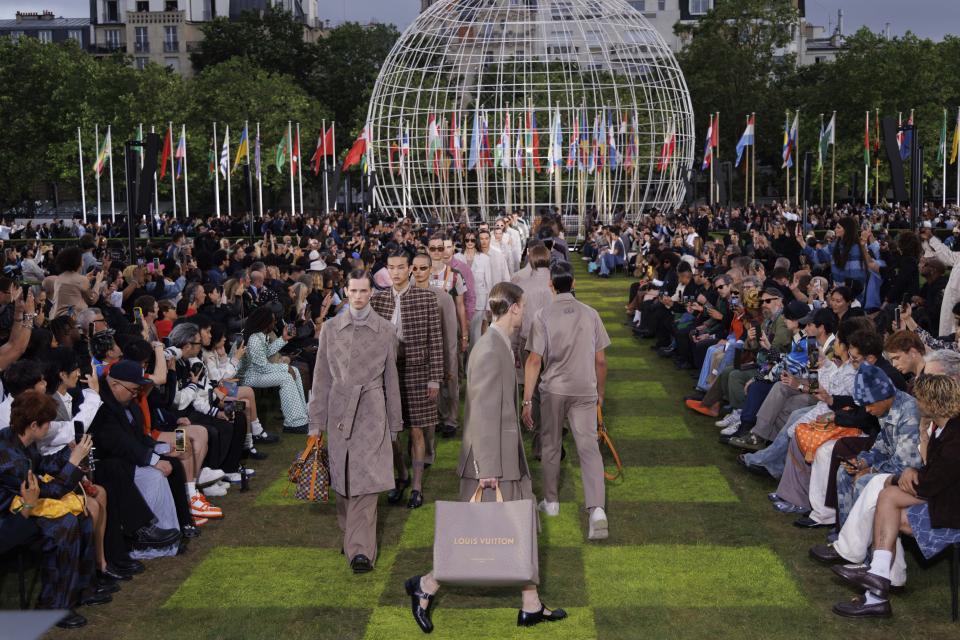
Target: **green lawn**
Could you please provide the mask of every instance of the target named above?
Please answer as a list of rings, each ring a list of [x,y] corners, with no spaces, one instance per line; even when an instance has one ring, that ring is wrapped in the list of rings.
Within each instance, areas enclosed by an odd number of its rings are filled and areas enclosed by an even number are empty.
[[[694,381],[632,337],[621,321],[629,281],[621,275],[604,281],[587,275],[577,254],[572,257],[579,276],[578,298],[598,308],[613,340],[605,420],[626,466],[622,479],[608,485],[609,541],[589,544],[574,444],[567,441],[568,456],[562,468],[560,516],[544,521],[540,539],[541,587],[544,602],[569,611],[569,620],[523,631],[514,625],[520,596],[515,590],[450,588],[440,592],[434,617],[437,628],[432,637],[465,640],[523,638],[566,639],[843,638],[960,638],[960,627],[949,622],[948,564],[941,559],[921,568],[916,553],[908,551],[910,582],[905,593],[893,596],[894,618],[887,621],[847,621],[831,614],[832,603],[855,595],[807,557],[807,548],[823,540],[824,532],[795,529],[790,518],[773,511],[764,495],[776,485],[740,471],[729,448],[717,443],[713,422],[683,409],[682,400]],[[82,610],[91,622],[83,631],[50,633],[50,638],[149,640],[179,638],[268,639],[396,639],[424,637],[411,619],[402,580],[431,567],[434,510],[432,500],[455,498],[457,441],[439,440],[437,463],[428,472],[425,489],[428,506],[415,512],[381,502],[379,526],[381,549],[375,572],[354,577],[340,555],[334,505],[305,505],[284,494],[284,471],[304,439],[286,436],[280,444],[266,449],[271,458],[258,465],[252,491],[213,501],[225,509],[225,520],[208,524],[185,556],[148,562],[148,571],[126,585],[110,605]],[[15,607],[16,578],[8,572],[0,585],[0,603]],[[540,483],[539,466],[530,456],[536,488]]]

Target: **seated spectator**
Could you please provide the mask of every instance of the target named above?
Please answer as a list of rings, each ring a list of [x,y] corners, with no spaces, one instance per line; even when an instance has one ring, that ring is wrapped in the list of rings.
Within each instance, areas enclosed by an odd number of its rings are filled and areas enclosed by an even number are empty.
[[[173,323],[177,318],[177,314],[175,306],[170,300],[163,300],[157,303],[157,318],[154,323],[155,328],[158,340],[165,340],[168,336],[173,327]]]

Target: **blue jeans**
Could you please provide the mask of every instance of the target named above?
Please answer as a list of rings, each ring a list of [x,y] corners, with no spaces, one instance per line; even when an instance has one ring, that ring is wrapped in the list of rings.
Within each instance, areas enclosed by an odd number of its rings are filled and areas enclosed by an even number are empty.
[[[784,469],[791,439],[790,433],[790,427],[806,413],[811,408],[803,407],[792,412],[787,421],[785,428],[781,429],[774,441],[765,448],[754,453],[745,454],[745,459],[747,463],[764,467],[774,478],[781,478]]]
[[[763,381],[754,381],[747,390],[746,398],[742,407],[741,420],[741,429],[747,426],[752,428],[756,423],[757,414],[767,396],[775,383]]]
[[[726,347],[716,344],[708,347],[704,361],[700,373],[697,385],[697,389],[705,392],[708,388],[707,380],[710,375],[712,369],[715,369],[718,373],[728,367],[732,366],[735,358],[736,351],[733,345],[729,344],[729,348],[725,353],[723,358],[717,366],[710,367],[714,354]]]
[[[601,275],[608,275],[619,266],[625,266],[625,260],[622,256],[611,253],[606,253],[600,257],[600,271]]]

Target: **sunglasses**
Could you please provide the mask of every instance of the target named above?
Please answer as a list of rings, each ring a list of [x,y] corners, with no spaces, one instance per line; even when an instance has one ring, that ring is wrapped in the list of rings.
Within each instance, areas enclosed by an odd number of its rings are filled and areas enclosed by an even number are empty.
[[[764,298],[760,301],[764,304],[769,304],[779,299],[777,298]]]
[[[473,238],[466,238],[465,241],[467,243],[475,243],[477,239]]]
[[[443,246],[430,246],[429,248],[428,246],[428,251],[433,252],[438,252],[443,250]]]
[[[422,266],[416,266],[412,267],[412,270],[416,272],[425,272],[430,270],[430,266],[428,265],[424,265]]]

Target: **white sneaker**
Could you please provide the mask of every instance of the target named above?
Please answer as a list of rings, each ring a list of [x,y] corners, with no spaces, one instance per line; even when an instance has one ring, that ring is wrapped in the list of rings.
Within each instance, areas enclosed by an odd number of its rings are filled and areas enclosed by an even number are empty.
[[[547,515],[547,516],[554,517],[559,515],[560,507],[560,502],[549,502],[544,499],[539,502],[538,507],[539,510]]]
[[[603,507],[597,507],[590,513],[588,539],[591,540],[602,540],[608,538],[608,521]]]
[[[210,486],[215,486],[220,488],[226,491],[226,490],[230,489],[231,485],[230,483],[222,479]]]
[[[739,419],[736,423],[732,424],[721,430],[720,435],[725,436],[729,436],[734,434],[738,431],[740,424]]]
[[[240,483],[241,477],[239,472],[234,472],[232,473],[224,473],[223,479],[231,483]],[[247,478],[253,477],[256,473],[255,470],[249,468],[245,468]]]
[[[218,482],[203,488],[202,491],[203,494],[208,497],[221,497],[227,495],[227,489],[222,486],[222,483]]]
[[[733,411],[722,419],[715,422],[715,425],[719,427],[727,427],[735,422],[739,423],[740,419],[741,411],[742,410],[738,409]]]
[[[208,467],[203,467],[196,482],[197,486],[203,487],[204,486],[209,485],[220,480],[225,475],[223,471],[219,469],[215,470]]]

